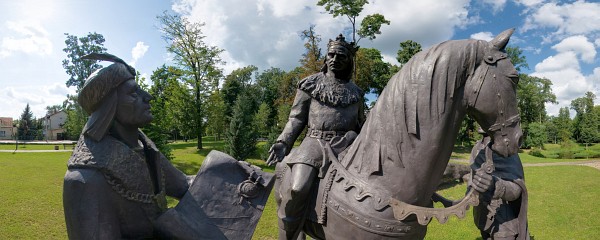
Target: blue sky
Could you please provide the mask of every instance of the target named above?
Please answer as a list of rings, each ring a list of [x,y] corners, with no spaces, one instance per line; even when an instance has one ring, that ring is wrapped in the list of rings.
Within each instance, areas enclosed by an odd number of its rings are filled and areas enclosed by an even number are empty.
[[[60,62],[67,56],[63,53],[65,33],[84,37],[89,31],[104,34],[108,51],[131,63],[146,77],[163,64],[172,64],[157,26],[156,16],[164,11],[177,12],[194,21],[204,22],[205,41],[224,50],[222,57],[227,63],[222,66],[226,73],[236,68],[252,64],[263,70],[272,67],[288,70],[298,65],[303,49],[302,42],[298,34],[312,24],[316,25],[316,30],[323,40],[322,45],[349,26],[348,21],[342,17],[334,19],[316,4],[317,0],[178,0],[170,1],[148,0],[110,0],[100,1],[52,0],[41,1],[25,0],[14,1],[0,0],[0,76],[0,116],[18,118],[27,103],[31,105],[34,115],[41,118],[45,113],[45,106],[62,103],[67,93],[74,93],[74,89],[66,88],[65,83],[68,78]],[[524,73],[547,78],[553,82],[553,90],[559,101],[559,105],[547,105],[548,112],[555,115],[560,107],[568,106],[573,99],[582,96],[587,91],[593,91],[600,99],[600,59],[597,52],[600,47],[600,3],[595,1],[497,0],[469,1],[465,0],[371,0],[363,12],[363,16],[373,13],[381,13],[391,22],[374,41],[362,40],[360,46],[380,48],[386,60],[396,64],[395,56],[400,42],[411,39],[427,47],[446,40],[472,38],[488,40],[505,29],[513,27],[517,29],[510,42],[524,50],[530,69],[523,69]]]

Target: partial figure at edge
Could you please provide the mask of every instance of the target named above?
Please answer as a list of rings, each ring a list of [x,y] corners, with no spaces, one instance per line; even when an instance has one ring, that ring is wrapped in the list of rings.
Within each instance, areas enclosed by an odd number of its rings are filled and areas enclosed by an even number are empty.
[[[472,187],[480,193],[480,204],[473,209],[474,223],[480,231],[481,235],[484,240],[525,239],[530,239],[527,223],[528,195],[524,179],[524,173],[522,164],[518,154],[506,157],[501,156],[490,150],[488,146],[490,144],[491,138],[480,129],[479,133],[483,134],[483,138],[476,143],[471,152],[470,160],[472,179],[469,183],[469,188]],[[490,175],[484,171],[474,171],[481,167],[486,161],[486,151],[490,152],[494,167],[494,171]]]

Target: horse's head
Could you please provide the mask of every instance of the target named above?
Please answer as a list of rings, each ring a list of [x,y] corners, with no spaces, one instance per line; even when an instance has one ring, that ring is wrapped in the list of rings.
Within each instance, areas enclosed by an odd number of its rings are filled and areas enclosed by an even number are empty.
[[[517,105],[516,92],[516,88],[519,78],[516,70],[504,50],[514,29],[510,29],[501,33],[484,47],[484,53],[482,61],[475,71],[467,84],[465,96],[467,97],[468,107],[468,112],[480,125],[487,134],[491,137],[493,142],[492,149],[499,154],[505,157],[516,154],[521,143],[522,131],[520,127],[520,119]]]

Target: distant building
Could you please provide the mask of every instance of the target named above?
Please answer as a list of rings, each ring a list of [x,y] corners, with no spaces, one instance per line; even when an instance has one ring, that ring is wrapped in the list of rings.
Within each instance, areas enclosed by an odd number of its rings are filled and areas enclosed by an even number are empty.
[[[0,140],[8,140],[13,139],[13,135],[16,134],[17,129],[13,125],[13,118],[9,117],[0,117]]]
[[[43,132],[46,140],[65,140],[66,138],[64,126],[68,115],[64,111],[60,111],[55,113],[45,116],[43,124],[44,129]]]

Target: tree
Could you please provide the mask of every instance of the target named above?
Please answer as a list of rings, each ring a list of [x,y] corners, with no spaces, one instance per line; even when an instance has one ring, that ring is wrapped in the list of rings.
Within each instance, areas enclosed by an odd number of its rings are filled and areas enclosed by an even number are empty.
[[[465,146],[465,143],[470,144],[475,140],[476,128],[477,123],[473,118],[468,115],[466,115],[465,119],[462,121],[461,126],[459,132],[457,136],[457,142],[461,143],[462,146]]]
[[[205,37],[202,32],[203,23],[196,23],[188,21],[187,19],[178,15],[170,14],[165,11],[162,15],[157,17],[161,25],[160,30],[163,34],[163,39],[168,43],[167,51],[173,54],[173,60],[185,70],[185,74],[189,76],[187,83],[193,91],[193,108],[187,110],[191,111],[191,120],[194,124],[192,130],[197,138],[197,148],[202,150],[203,120],[205,117],[203,114],[203,102],[207,94],[218,86],[218,80],[222,74],[222,70],[217,66],[223,63],[219,55],[223,50],[216,47],[207,45],[203,40]]]
[[[367,93],[372,92],[376,93],[378,96],[382,92],[389,79],[388,77],[391,65],[384,62],[380,51],[373,48],[360,48],[356,54],[356,75],[354,82]]]
[[[411,40],[407,40],[407,41],[402,42],[401,41],[399,50],[397,52],[397,56],[396,58],[401,65],[401,66],[405,64],[417,53],[423,50],[420,44]]]
[[[547,117],[545,106],[546,103],[557,103],[556,98],[551,88],[552,83],[549,79],[526,75],[527,74],[520,74],[519,76],[520,80],[517,89],[517,95],[518,107],[520,111],[521,123],[524,133],[524,142],[523,147],[528,148],[531,141],[527,140],[529,132],[529,124],[534,122],[543,123],[546,121]]]
[[[168,140],[171,134],[175,130],[174,121],[174,115],[172,110],[168,107],[170,102],[177,101],[174,97],[173,89],[178,89],[172,85],[179,85],[178,79],[182,75],[181,70],[171,66],[163,65],[155,70],[154,70],[150,78],[153,84],[148,88],[148,92],[154,97],[150,102],[151,108],[151,112],[154,118],[152,122],[147,126],[142,129],[148,137],[152,139],[156,146],[168,159],[172,159],[171,149],[168,145]],[[143,83],[143,79],[137,78],[138,74],[135,79]]]
[[[303,53],[300,62],[305,71],[306,76],[319,72],[323,66],[324,57],[323,56],[319,44],[321,41],[320,35],[317,35],[314,30],[315,25],[310,25],[309,29],[302,31],[301,36],[300,34],[301,39],[306,41],[304,44],[305,49],[305,53]]]
[[[243,92],[234,103],[233,114],[230,120],[229,127],[226,136],[226,151],[233,157],[238,160],[245,160],[256,150],[257,136],[253,123],[254,111],[251,104],[252,98],[248,92]]]
[[[260,91],[260,102],[265,103],[270,107],[272,114],[270,117],[270,121],[274,119],[276,115],[276,103],[278,98],[280,97],[278,89],[280,84],[282,83],[285,76],[286,72],[278,68],[270,68],[257,75],[256,80],[256,84]]]
[[[244,90],[248,88],[252,81],[252,75],[257,71],[257,67],[253,66],[245,66],[247,67],[239,68],[234,70],[228,75],[225,78],[222,89],[223,98],[225,105],[225,116],[229,118],[233,115],[233,108],[239,96]]]
[[[212,93],[209,97],[207,103],[207,133],[212,134],[216,140],[221,140],[222,133],[223,135],[227,129],[227,123],[226,106],[223,97],[222,91],[217,90]]]
[[[524,68],[529,69],[529,65],[527,63],[526,56],[522,55],[523,51],[517,46],[509,46],[505,48],[505,50],[512,63],[517,71],[521,72],[521,69]]]
[[[537,147],[541,149],[543,149],[543,144],[547,142],[548,140],[547,132],[546,127],[544,123],[543,123],[534,122],[529,124],[528,132],[528,136],[525,140],[524,145],[531,147]]]
[[[259,107],[258,110],[254,116],[254,120],[253,122],[254,128],[256,131],[259,137],[265,138],[269,136],[271,129],[272,125],[267,124],[270,120],[271,113],[271,109],[267,104],[267,103],[262,102]]]
[[[574,131],[573,135],[577,142],[589,144],[589,143],[600,142],[600,116],[596,110],[595,112],[594,102],[596,97],[594,93],[590,92],[586,92],[585,96],[576,99],[571,102],[571,108],[576,111],[576,115],[573,121],[573,125]]]
[[[517,89],[517,96],[521,117],[521,122],[526,124],[537,121],[537,122],[541,122],[545,121],[546,117],[545,103],[557,103],[556,98],[551,88],[552,82],[548,79],[531,76],[524,74],[519,75],[520,80]]]
[[[54,105],[46,106],[46,114],[47,116],[50,115],[57,113],[64,110],[65,106],[60,104],[56,104]]]
[[[17,129],[18,139],[21,140],[32,140],[35,132],[37,129],[35,124],[34,123],[33,113],[32,113],[28,102],[19,120],[19,124]]]
[[[68,59],[64,59],[62,62],[63,67],[68,75],[70,76],[66,83],[67,87],[75,86],[78,92],[83,86],[87,77],[91,75],[95,71],[103,67],[94,60],[87,60],[80,58],[91,53],[101,53],[107,50],[104,46],[105,39],[102,34],[95,33],[88,33],[88,35],[83,37],[79,37],[65,33],[67,39],[65,41],[66,46],[63,50],[67,55]]]
[[[95,61],[82,59],[83,56],[92,53],[101,53],[107,50],[104,46],[105,39],[102,34],[94,32],[83,37],[79,37],[65,33],[66,37],[65,43],[66,47],[62,50],[67,54],[67,58],[62,61],[63,68],[70,77],[66,82],[67,87],[75,86],[77,94],[83,86],[87,78],[95,71],[103,67]],[[87,120],[87,114],[77,102],[77,95],[72,95],[67,95],[67,99],[64,104],[67,117],[65,124],[66,133],[69,139],[76,140],[79,136]]]
[[[555,125],[557,138],[562,142],[565,142],[570,140],[572,136],[573,129],[572,122],[570,115],[569,108],[567,107],[564,107],[560,108],[558,116],[552,119],[553,124]]]
[[[368,38],[372,40],[376,38],[376,34],[381,34],[380,29],[383,24],[389,25],[390,21],[386,20],[384,16],[380,14],[375,14],[366,16],[361,23],[357,33],[357,18],[363,10],[365,4],[369,4],[367,0],[320,0],[317,4],[319,6],[324,6],[325,10],[332,14],[334,18],[340,16],[346,16],[351,23],[352,35],[352,41],[357,44],[363,38]],[[357,40],[356,36],[358,32],[359,37]]]

